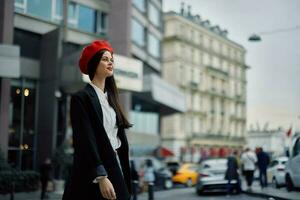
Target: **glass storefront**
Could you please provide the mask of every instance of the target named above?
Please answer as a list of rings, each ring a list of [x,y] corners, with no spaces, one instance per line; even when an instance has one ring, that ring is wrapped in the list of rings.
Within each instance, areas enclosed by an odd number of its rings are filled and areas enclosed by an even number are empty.
[[[24,79],[15,79],[11,80],[11,93],[9,107],[9,138],[8,157],[8,161],[13,167],[18,168],[24,170],[29,169],[33,169],[35,163],[36,131],[36,85],[35,81],[30,80],[22,78]]]

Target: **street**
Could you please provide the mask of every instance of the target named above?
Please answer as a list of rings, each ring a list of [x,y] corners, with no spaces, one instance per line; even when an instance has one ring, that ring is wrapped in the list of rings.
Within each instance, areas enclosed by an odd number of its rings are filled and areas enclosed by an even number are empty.
[[[197,195],[194,188],[178,188],[180,189],[175,189],[164,191],[159,191],[154,194],[154,199],[157,200],[200,200],[198,199],[205,200],[220,200],[224,199],[243,200],[255,200],[264,199],[266,198],[262,198],[252,197],[244,194],[238,195],[236,195],[226,196],[226,193],[208,193],[201,196]],[[138,200],[147,200],[148,198],[146,193],[142,193],[144,194],[139,195]]]

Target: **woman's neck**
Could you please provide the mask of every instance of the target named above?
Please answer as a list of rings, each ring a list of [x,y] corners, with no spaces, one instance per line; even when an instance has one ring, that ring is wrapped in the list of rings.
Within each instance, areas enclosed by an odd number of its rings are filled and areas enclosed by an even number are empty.
[[[105,87],[105,78],[101,79],[97,79],[95,77],[92,81],[92,83],[102,90],[104,93],[105,91],[104,92]]]

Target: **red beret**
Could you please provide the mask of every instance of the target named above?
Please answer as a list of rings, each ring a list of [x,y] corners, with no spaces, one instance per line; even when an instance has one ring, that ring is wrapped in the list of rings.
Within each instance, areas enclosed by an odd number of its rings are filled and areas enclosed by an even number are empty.
[[[98,41],[94,41],[89,45],[85,47],[84,48],[81,54],[79,61],[79,65],[80,69],[83,74],[88,74],[88,63],[93,56],[98,52],[102,50],[106,50],[112,53],[113,53],[113,50],[111,46],[107,41],[101,40],[96,40]]]

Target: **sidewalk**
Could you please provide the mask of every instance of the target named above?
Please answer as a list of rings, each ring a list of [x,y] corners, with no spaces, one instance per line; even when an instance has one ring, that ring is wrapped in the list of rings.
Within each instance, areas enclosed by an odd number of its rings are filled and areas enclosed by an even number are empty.
[[[36,191],[38,192],[19,193],[16,193],[14,197],[14,200],[40,200],[40,191]],[[62,194],[59,194],[52,192],[53,193],[49,193],[49,199],[47,200],[61,200],[62,198]],[[10,200],[10,195],[0,195],[0,200]]]
[[[261,188],[258,181],[254,181],[253,185],[252,186],[252,191],[250,192],[244,190],[245,187],[246,189],[246,184],[244,181],[242,185],[243,191],[246,194],[254,196],[267,197],[272,197],[277,200],[300,200],[300,191],[297,191],[287,192],[286,188],[284,187],[278,189],[271,186],[266,187],[268,188],[261,189]]]

